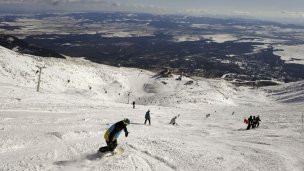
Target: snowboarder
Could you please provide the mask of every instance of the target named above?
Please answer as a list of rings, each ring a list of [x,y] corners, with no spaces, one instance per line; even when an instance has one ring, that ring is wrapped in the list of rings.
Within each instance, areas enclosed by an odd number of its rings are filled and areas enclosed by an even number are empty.
[[[249,130],[252,125],[253,120],[251,115],[248,119],[248,123],[247,130]]]
[[[133,110],[135,107],[135,101],[133,101],[132,105],[133,103]]]
[[[151,123],[150,118],[151,120],[150,114],[150,110],[148,110],[145,115],[145,120],[144,124],[146,124],[147,119],[149,121],[149,125],[151,125]]]
[[[127,137],[129,132],[128,131],[126,127],[129,123],[130,125],[130,120],[126,118],[125,119],[114,124],[108,129],[104,135],[104,136],[107,146],[103,147],[101,147],[98,151],[102,153],[110,151],[113,152],[117,146],[117,139],[122,131],[123,129],[125,133],[125,137]]]

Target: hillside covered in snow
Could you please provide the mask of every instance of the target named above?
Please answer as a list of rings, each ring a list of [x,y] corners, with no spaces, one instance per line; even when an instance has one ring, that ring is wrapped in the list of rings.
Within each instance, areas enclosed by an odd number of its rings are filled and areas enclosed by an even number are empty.
[[[222,79],[207,79],[199,77],[177,79],[177,75],[167,78],[162,78],[153,72],[132,68],[115,67],[93,63],[80,58],[45,58],[21,54],[0,46],[0,170],[265,170],[269,171],[286,170],[302,171],[304,167],[304,130],[302,124],[302,120],[304,89],[303,82],[288,83],[273,87],[254,89],[247,87],[238,87]],[[121,135],[118,140],[118,147],[124,149],[123,153],[113,157],[91,160],[88,156],[95,154],[99,147],[106,145],[103,136],[106,130],[114,123],[124,118],[129,118],[132,124],[128,125],[129,137]],[[262,121],[259,128],[246,130],[247,125],[242,122],[251,115],[260,115]],[[151,126],[143,125],[146,110],[151,110]],[[43,68],[41,74],[40,92],[36,91],[39,73],[39,66]],[[177,115],[177,125],[169,125],[170,119]],[[131,105],[133,101],[137,102],[134,110]],[[205,116],[210,113],[210,117]]]

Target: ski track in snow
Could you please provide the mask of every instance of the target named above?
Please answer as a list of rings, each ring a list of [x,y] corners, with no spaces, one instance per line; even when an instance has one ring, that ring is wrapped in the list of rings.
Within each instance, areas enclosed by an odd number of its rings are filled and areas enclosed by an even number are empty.
[[[0,60],[1,64],[0,75],[0,170],[48,170],[76,171],[81,170],[145,170],[149,171],[168,170],[209,170],[213,171],[234,170],[300,171],[304,170],[304,131],[301,124],[301,114],[303,110],[303,82],[291,83],[257,90],[244,87],[236,87],[222,80],[213,80],[201,78],[185,78],[181,81],[177,81],[173,78],[153,78],[153,73],[136,69],[111,67],[103,65],[94,64],[81,60],[67,60],[24,56],[0,47]],[[98,148],[105,145],[103,134],[112,124],[126,117],[130,119],[132,124],[127,127],[130,133],[127,139],[122,132],[118,141],[119,147],[124,149],[124,153],[110,157],[97,159],[95,155]],[[45,62],[48,68],[44,72],[42,86],[41,92],[36,92],[35,83],[35,64]],[[251,115],[260,115],[262,120],[259,128],[247,131],[242,119]],[[151,126],[143,125],[145,112],[151,110]],[[129,101],[137,101],[135,110],[130,104],[126,104],[128,100],[128,92],[132,92]],[[177,126],[169,125],[170,119],[178,115]],[[192,85],[184,85],[189,80],[195,81]],[[66,79],[71,79],[72,84],[67,84]],[[89,85],[93,86],[93,90],[88,90]],[[165,86],[161,81],[167,82]],[[207,113],[211,116],[206,118]]]
[[[147,151],[143,151],[138,149],[135,147],[131,145],[127,145],[134,150],[134,153],[132,153],[130,150],[130,153],[135,154],[137,157],[138,158],[144,160],[149,167],[148,166],[148,170],[174,170],[176,169],[175,166],[174,166],[169,163],[164,159],[158,156],[155,156],[151,154]]]

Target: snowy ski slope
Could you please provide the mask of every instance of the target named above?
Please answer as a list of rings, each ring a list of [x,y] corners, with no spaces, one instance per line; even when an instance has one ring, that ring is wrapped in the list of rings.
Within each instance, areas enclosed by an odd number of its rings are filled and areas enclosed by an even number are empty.
[[[236,87],[223,80],[214,80],[199,78],[185,78],[181,81],[174,80],[177,76],[173,78],[160,78],[154,77],[155,73],[138,69],[113,67],[92,63],[83,59],[69,58],[65,60],[61,59],[43,58],[19,54],[4,48],[0,48],[0,170],[158,170],[263,170],[272,171],[285,170],[304,171],[304,131],[301,124],[301,117],[303,110],[303,82],[294,83],[261,89],[253,89],[242,87]],[[103,134],[109,126],[127,116],[132,122],[128,127],[130,133],[127,138],[122,134],[118,140],[119,146],[124,152],[113,157],[94,160],[89,160],[88,156],[93,155],[99,147],[105,145]],[[245,130],[243,119],[251,115],[260,115],[262,121],[259,129]],[[38,75],[36,66],[46,66],[42,71],[41,92],[36,92],[36,86]],[[145,113],[150,108],[152,125],[143,125]],[[171,118],[179,114],[178,126],[169,125]],[[136,109],[132,108],[131,101],[136,101]],[[193,85],[184,85],[189,80],[193,81]],[[210,118],[205,117],[210,113]]]

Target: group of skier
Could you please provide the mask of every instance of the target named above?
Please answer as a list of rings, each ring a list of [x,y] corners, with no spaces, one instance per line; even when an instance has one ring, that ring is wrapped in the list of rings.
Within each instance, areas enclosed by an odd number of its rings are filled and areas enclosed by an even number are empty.
[[[127,137],[129,133],[126,126],[130,124],[130,120],[126,118],[125,119],[114,124],[105,132],[104,136],[107,146],[103,147],[102,147],[97,151],[101,153],[110,152],[108,151],[113,152],[117,146],[117,139],[121,132],[124,131],[126,137]],[[244,119],[244,123],[247,124],[247,130],[259,127],[259,123],[261,120],[259,116],[260,115],[256,116],[250,116],[247,120],[247,118]],[[148,120],[150,126],[151,124],[150,110],[148,110],[145,115],[145,121],[144,123],[145,125]],[[175,125],[176,125],[176,120],[178,116],[180,115],[176,116],[171,119],[170,124]],[[133,102],[133,107],[134,109],[135,105]]]
[[[245,117],[244,122],[246,125],[247,123],[247,130],[252,129],[259,127],[259,122],[261,121],[259,115],[257,116],[250,116],[247,120]]]

